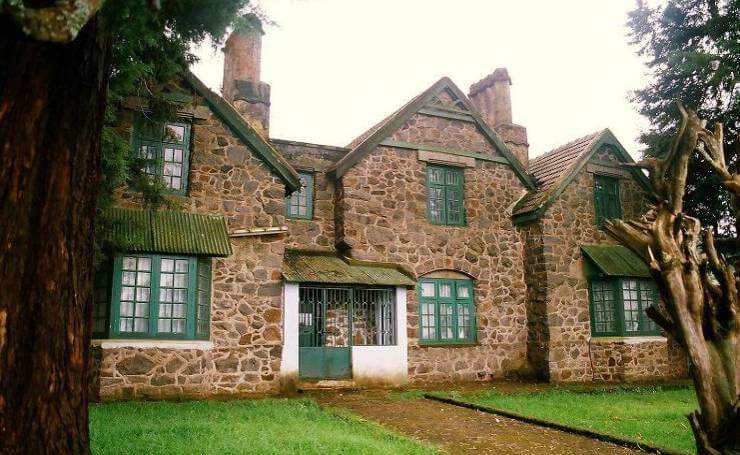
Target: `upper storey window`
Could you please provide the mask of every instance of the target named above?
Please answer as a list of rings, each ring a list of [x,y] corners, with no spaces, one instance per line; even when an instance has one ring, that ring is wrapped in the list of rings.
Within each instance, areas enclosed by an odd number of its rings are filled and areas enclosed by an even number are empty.
[[[600,175],[594,175],[595,184],[594,189],[594,199],[596,223],[599,227],[603,226],[605,220],[618,218],[622,217],[619,194],[619,179]]]
[[[463,169],[454,167],[427,165],[427,212],[429,221],[435,224],[452,225],[464,225],[465,221],[464,212],[464,178]]]
[[[312,173],[306,172],[299,172],[301,182],[301,186],[300,190],[294,191],[291,195],[286,198],[286,215],[288,218],[301,219],[311,219],[313,214],[313,194],[314,178]]]
[[[154,122],[146,120],[141,120],[135,125],[134,138],[134,148],[136,155],[142,162],[142,170],[151,177],[161,179],[165,186],[173,192],[179,194],[185,194],[187,186],[189,163],[190,124],[182,122]]]

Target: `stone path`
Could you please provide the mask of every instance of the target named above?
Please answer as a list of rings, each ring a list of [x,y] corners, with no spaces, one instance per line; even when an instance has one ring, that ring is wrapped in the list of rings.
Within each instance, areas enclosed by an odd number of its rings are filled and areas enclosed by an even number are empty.
[[[502,455],[540,454],[553,455],[607,454],[636,455],[642,452],[595,440],[506,418],[420,398],[416,399],[392,399],[388,391],[364,391],[360,392],[336,392],[316,393],[312,395],[320,404],[346,409],[366,419],[377,422],[399,433],[442,447],[446,452],[454,454],[475,453],[486,453]]]

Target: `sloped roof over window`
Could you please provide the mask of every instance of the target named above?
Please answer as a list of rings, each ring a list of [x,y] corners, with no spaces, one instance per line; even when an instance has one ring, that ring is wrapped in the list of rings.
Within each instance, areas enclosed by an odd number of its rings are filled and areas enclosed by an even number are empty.
[[[114,207],[106,210],[104,217],[111,222],[111,228],[107,235],[109,239],[120,245],[128,252],[143,252],[214,256],[228,256],[232,254],[232,248],[229,239],[225,219],[220,216],[163,210],[159,211]]]
[[[529,173],[537,180],[537,187],[529,191],[515,203],[512,213],[515,223],[523,222],[540,217],[565,189],[596,151],[604,145],[609,144],[620,160],[626,163],[635,162],[608,128],[577,139],[535,158],[530,161]],[[643,187],[648,188],[649,184],[646,177],[638,170],[633,170],[632,174]]]
[[[385,285],[402,286],[415,286],[415,281],[401,271],[399,267],[392,264],[358,261],[331,253],[295,250],[286,250],[283,266],[283,276],[287,282],[302,282],[348,284]]]
[[[251,148],[257,155],[284,183],[289,193],[299,189],[301,185],[298,174],[282,156],[274,149],[272,145],[255,130],[249,124],[234,108],[233,106],[220,96],[212,91],[190,71],[186,71],[184,79],[189,86],[204,99],[211,109],[234,133],[243,143]]]
[[[435,97],[445,89],[454,95],[457,100],[457,104],[461,112],[472,120],[480,132],[501,155],[507,164],[511,166],[524,185],[530,188],[534,188],[534,181],[526,171],[516,157],[511,153],[503,142],[498,136],[484,121],[473,104],[455,84],[448,77],[443,77],[428,89],[408,102],[396,111],[375,125],[357,138],[348,145],[350,151],[334,165],[330,172],[337,178],[341,177],[348,170],[395,132],[413,115],[421,110],[428,104],[434,104]]]
[[[626,247],[621,245],[581,245],[581,249],[585,256],[589,258],[604,275],[611,276],[644,277],[651,277],[650,272],[648,267],[640,257]]]

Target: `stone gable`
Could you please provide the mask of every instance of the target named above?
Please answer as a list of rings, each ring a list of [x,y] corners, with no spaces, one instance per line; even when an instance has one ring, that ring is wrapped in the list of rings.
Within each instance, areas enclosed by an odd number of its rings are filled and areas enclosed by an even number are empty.
[[[546,211],[541,218],[524,226],[525,241],[530,247],[528,266],[528,283],[530,287],[529,315],[530,336],[534,337],[529,350],[544,349],[548,355],[531,351],[530,358],[537,363],[534,369],[556,381],[580,381],[598,379],[604,380],[653,376],[653,365],[662,365],[659,375],[680,374],[681,366],[667,364],[668,341],[629,344],[611,343],[599,340],[597,349],[587,340],[591,339],[588,287],[580,245],[585,244],[616,244],[617,242],[596,225],[594,203],[594,173],[585,165],[563,192]],[[620,196],[624,219],[639,217],[647,203],[643,189],[633,178],[620,178]],[[608,147],[595,152],[589,163],[606,162],[619,163]],[[640,363],[623,361],[629,356],[618,354],[630,351],[635,358],[647,356],[654,360]]]

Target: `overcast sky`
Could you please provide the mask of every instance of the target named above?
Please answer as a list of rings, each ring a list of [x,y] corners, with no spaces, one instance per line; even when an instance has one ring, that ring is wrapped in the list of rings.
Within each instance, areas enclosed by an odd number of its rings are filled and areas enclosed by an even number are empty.
[[[507,67],[512,80],[513,120],[528,129],[531,157],[601,128],[609,127],[634,157],[640,149],[635,139],[646,123],[628,100],[629,92],[648,83],[645,66],[628,43],[627,14],[635,5],[635,0],[566,0],[554,1],[446,0],[262,0],[262,8],[278,26],[267,27],[262,49],[262,79],[272,86],[270,137],[343,146],[443,76],[449,76],[466,94],[470,85],[500,67]],[[205,45],[197,52],[202,61],[193,70],[212,89],[221,92],[223,53]]]

